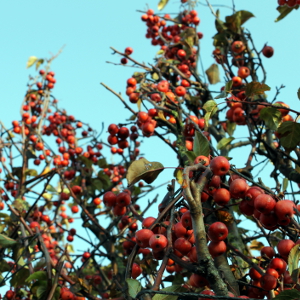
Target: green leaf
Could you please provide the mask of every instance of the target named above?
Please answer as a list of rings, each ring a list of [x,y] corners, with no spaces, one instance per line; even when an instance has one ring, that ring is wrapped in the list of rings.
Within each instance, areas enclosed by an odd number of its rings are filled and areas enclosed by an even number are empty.
[[[46,188],[46,190],[50,192],[58,194],[57,193],[56,187],[55,189],[52,185],[48,184]]]
[[[45,281],[46,284],[40,285],[38,287],[36,291],[36,296],[37,294],[38,299],[44,299],[45,296],[47,292],[47,284]]]
[[[219,72],[218,65],[216,64],[212,64],[205,72],[208,78],[210,84],[215,84],[219,82],[220,82]]]
[[[11,270],[11,266],[8,264],[6,260],[1,260],[0,265],[0,272],[7,272]]]
[[[32,66],[33,64],[34,66],[34,64],[38,59],[38,58],[34,56],[30,56],[27,62],[26,68],[28,68]]]
[[[15,287],[24,285],[26,281],[26,279],[30,274],[29,269],[25,267],[14,273],[12,279],[10,280],[10,284]]]
[[[34,169],[28,169],[25,171],[25,175],[27,176],[31,176],[34,177],[38,175],[37,171]]]
[[[93,161],[88,158],[86,158],[86,157],[82,155],[83,156],[79,156],[78,159],[79,160],[83,162],[87,168],[91,168],[91,167],[93,163]]]
[[[14,200],[12,204],[14,208],[15,208],[19,211],[28,210],[29,206],[28,202],[25,201],[25,200],[18,198]]]
[[[230,137],[226,138],[225,137],[223,138],[219,141],[217,145],[217,149],[220,150],[224,149],[225,147],[231,143],[231,141],[235,139],[234,137]]]
[[[282,146],[286,148],[293,149],[299,144],[300,140],[300,124],[292,121],[286,121],[281,124],[277,130],[282,136],[280,139]]]
[[[167,287],[160,290],[160,291],[171,292],[175,292],[179,293],[182,292],[186,292],[187,290],[183,287],[180,285],[174,285]],[[160,294],[155,294],[152,299],[155,300],[175,300],[179,297],[174,295]]]
[[[224,25],[234,32],[240,32],[241,28],[241,25],[254,16],[251,12],[243,10],[239,11],[238,11],[232,15],[225,18],[226,22]]]
[[[196,131],[193,145],[193,152],[195,153],[196,157],[201,155],[208,156],[210,152],[210,147],[209,142],[206,137],[202,134],[200,132]]]
[[[197,156],[193,151],[186,151],[186,153],[185,153],[189,161],[193,163]]]
[[[102,182],[98,179],[92,179],[92,187],[97,190],[100,191],[102,191],[103,187],[103,186]]]
[[[47,275],[46,271],[38,271],[34,273],[29,276],[26,280],[27,283],[31,282],[33,280],[39,280],[39,281],[43,280],[47,280]]]
[[[277,22],[281,20],[287,16],[294,8],[290,7],[289,7],[286,5],[282,6],[278,6],[277,9],[278,10],[280,14],[275,20],[275,22]]]
[[[289,181],[288,178],[284,178],[283,181],[282,186],[282,190],[284,193],[287,189]]]
[[[285,290],[281,292],[274,298],[272,299],[275,300],[295,300],[300,299],[300,291],[299,291],[295,289],[290,289],[292,290]]]
[[[254,97],[256,95],[264,94],[265,91],[269,91],[270,89],[271,88],[267,85],[266,84],[252,81],[246,85],[246,88],[245,93],[247,97]]]
[[[98,178],[101,182],[103,186],[103,190],[104,188],[105,190],[109,188],[111,185],[111,181],[108,175],[106,175],[102,170],[100,171],[99,171],[97,176]]]
[[[300,99],[300,89],[299,87],[297,94],[299,101]]]
[[[218,108],[217,103],[213,100],[209,100],[203,105],[203,109],[206,110],[206,113],[204,117],[205,122],[205,126],[208,127],[208,123],[211,117],[217,112]]]
[[[232,136],[236,128],[236,123],[234,122],[230,122],[228,119],[226,122],[226,127],[227,133],[231,136]]]
[[[233,83],[233,81],[231,80],[226,82],[224,90],[226,93],[230,93]]]
[[[277,130],[277,129],[282,118],[281,112],[277,109],[272,107],[264,107],[260,112],[260,117],[265,123],[268,128],[272,130]]]
[[[2,234],[0,234],[0,247],[5,248],[10,247],[16,244],[17,242],[14,240]]]
[[[161,10],[165,7],[169,0],[160,0],[158,6],[158,10]]]
[[[141,290],[142,289],[141,284],[138,280],[127,278],[126,281],[127,282],[129,295],[133,298],[136,298],[136,296]]]
[[[40,59],[36,61],[36,70],[39,70],[37,69],[41,66],[40,65],[44,63],[44,59]]]
[[[227,97],[227,93],[226,93],[223,91],[215,97],[214,98],[214,99],[218,99],[225,98]]]
[[[161,163],[157,162],[150,162],[144,158],[140,159],[132,162],[128,169],[127,173],[126,178],[128,182],[128,186],[130,186],[134,184],[140,180],[144,180],[145,182],[149,184],[153,182],[157,177],[164,169],[164,167]]]
[[[296,270],[297,270],[299,266],[300,250],[300,245],[296,244],[291,250],[288,256],[288,270],[291,275],[295,269]],[[297,280],[296,281],[297,283]]]

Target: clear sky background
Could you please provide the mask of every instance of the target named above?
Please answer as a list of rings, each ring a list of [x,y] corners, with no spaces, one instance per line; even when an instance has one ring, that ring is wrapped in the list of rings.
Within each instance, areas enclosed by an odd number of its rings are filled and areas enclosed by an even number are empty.
[[[1,42],[0,53],[0,120],[10,127],[11,120],[20,119],[20,109],[29,75],[35,75],[34,68],[26,69],[26,63],[29,56],[36,56],[40,58],[47,58],[56,53],[65,45],[62,54],[51,64],[57,81],[54,90],[54,95],[59,101],[59,105],[80,120],[89,123],[91,127],[100,131],[103,121],[106,129],[110,123],[122,122],[132,114],[125,111],[120,101],[101,86],[99,82],[103,82],[118,92],[125,94],[126,81],[136,69],[109,64],[105,61],[119,63],[120,57],[111,53],[110,46],[122,51],[128,46],[134,49],[133,57],[138,61],[151,63],[159,47],[150,46],[150,40],[145,39],[146,26],[140,19],[141,14],[136,10],[147,10],[147,4],[157,12],[158,0],[150,0],[146,2],[139,0],[120,1],[86,0],[75,0],[29,1],[0,1],[0,38]],[[272,88],[268,95],[272,99],[276,91],[275,86],[286,85],[277,99],[285,102],[298,111],[299,101],[296,94],[299,87],[299,55],[300,41],[298,37],[299,27],[299,11],[294,11],[285,19],[277,23],[273,23],[279,13],[276,11],[277,1],[245,0],[235,0],[236,10],[250,10],[256,17],[248,21],[245,25],[251,32],[257,48],[261,49],[266,42],[275,49],[275,55],[270,59],[265,58],[263,62],[267,72],[267,84]],[[214,61],[212,54],[212,37],[215,33],[214,18],[209,9],[202,0],[196,9],[201,20],[199,31],[203,32],[204,36],[200,43],[202,60],[206,70]],[[176,159],[170,149],[164,148],[158,139],[150,138],[143,143],[141,150],[149,161],[159,161],[166,166],[177,166]],[[177,0],[170,0],[163,13],[178,13],[181,2]],[[249,154],[243,150],[234,155],[232,162],[238,167],[244,167],[245,157],[241,153]],[[157,178],[157,184],[170,180],[174,170],[166,170]],[[221,19],[233,12],[230,8],[213,6],[221,10]],[[211,0],[212,5],[219,4],[231,6],[232,0]],[[269,177],[270,171],[263,173],[263,180]],[[243,131],[239,131],[240,137],[247,136]]]

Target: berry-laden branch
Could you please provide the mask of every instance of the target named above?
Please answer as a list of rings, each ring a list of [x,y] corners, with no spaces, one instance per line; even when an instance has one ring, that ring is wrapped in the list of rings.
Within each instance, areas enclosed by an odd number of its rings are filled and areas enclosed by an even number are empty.
[[[196,171],[203,170],[203,165],[201,164],[190,166],[191,167],[186,167],[183,174],[185,187],[183,187],[185,197],[188,202],[192,219],[194,232],[195,237],[196,241],[195,243],[197,251],[198,263],[205,266],[207,270],[206,277],[212,285],[213,289],[217,295],[223,296],[228,295],[228,290],[225,284],[221,278],[217,270],[214,265],[213,260],[208,250],[206,237],[206,233],[203,218],[203,214],[200,194],[203,190],[204,186],[208,180],[212,175],[212,171],[208,168],[200,175],[200,179],[199,179],[196,184],[193,180],[191,183],[189,176],[190,172],[194,172]]]

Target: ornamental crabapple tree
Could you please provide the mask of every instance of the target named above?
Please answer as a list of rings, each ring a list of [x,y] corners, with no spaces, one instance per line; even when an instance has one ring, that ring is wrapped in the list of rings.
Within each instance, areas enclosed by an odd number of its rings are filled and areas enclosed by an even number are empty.
[[[214,50],[211,57],[212,65],[203,73],[198,70],[198,62],[202,58],[199,46],[204,35],[199,31],[200,19],[195,1],[181,0],[178,16],[174,17],[150,9],[142,12],[140,26],[145,26],[146,38],[159,50],[152,64],[144,64],[134,58],[134,48],[128,47],[123,51],[111,48],[121,64],[140,68],[124,81],[127,85],[124,96],[105,84],[101,84],[118,98],[129,115],[120,124],[116,119],[106,126],[106,133],[99,134],[85,122],[61,109],[55,93],[56,78],[50,64],[57,56],[47,59],[29,58],[27,65],[36,67],[37,74],[30,78],[21,107],[21,117],[8,125],[2,124],[0,144],[1,179],[0,285],[6,288],[4,299],[60,299],[64,300],[103,299],[204,299],[248,298],[253,299],[296,299],[300,298],[299,265],[300,249],[297,189],[300,182],[299,144],[300,138],[299,112],[291,108],[280,99],[280,91],[284,86],[279,87],[273,100],[267,99],[268,87],[264,59],[273,59],[274,49],[266,44],[261,49],[256,46],[250,32],[245,29],[245,23],[255,15],[245,10],[235,11],[223,20],[208,2],[211,12],[215,17],[216,33],[213,37]],[[159,186],[153,183],[164,169],[163,156],[153,162],[140,155],[141,141],[157,136],[163,146],[169,147],[178,161],[164,194],[160,193],[145,205],[146,201]],[[266,161],[274,168],[269,176],[274,182],[270,187],[262,179],[255,181],[253,174]],[[278,1],[279,21],[292,11],[299,8],[299,1]],[[236,166],[231,163],[230,154],[237,149],[244,152],[244,165]],[[220,82],[220,72],[226,81],[217,96],[213,95],[213,85]],[[235,135],[242,127],[248,139],[242,142]],[[161,0],[157,9],[162,10],[169,1]],[[107,158],[109,153],[115,156],[114,163]],[[242,227],[241,220],[247,221],[247,228]],[[151,206],[151,216],[145,216]],[[206,75],[209,85],[202,80]]]

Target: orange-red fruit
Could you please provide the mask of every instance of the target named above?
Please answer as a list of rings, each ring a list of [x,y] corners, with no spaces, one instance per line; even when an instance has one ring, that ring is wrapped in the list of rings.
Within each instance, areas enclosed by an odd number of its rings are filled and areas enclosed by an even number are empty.
[[[221,255],[225,253],[227,249],[226,245],[224,241],[220,241],[216,242],[212,241],[208,246],[208,249],[210,253],[213,258]]]
[[[141,229],[135,233],[136,241],[136,242],[141,248],[145,248],[149,247],[149,241],[150,239],[154,234],[151,230],[147,229]]]
[[[166,237],[164,235],[160,234],[155,234],[153,235],[152,235],[149,241],[149,245],[151,249],[155,252],[160,252],[164,250],[167,246],[168,242]]]
[[[105,193],[103,197],[103,201],[106,206],[109,207],[115,206],[116,202],[116,199],[117,197],[113,192],[109,191]]]
[[[213,198],[216,203],[221,206],[227,205],[230,200],[231,196],[229,191],[227,189],[223,188],[218,188],[213,194]]]
[[[208,166],[210,162],[210,160],[207,156],[201,155],[195,158],[197,159],[194,160],[194,164],[197,164],[201,162],[204,166]]]
[[[210,163],[210,166],[211,170],[215,176],[216,175],[222,176],[224,175],[229,171],[230,167],[230,165],[228,161],[225,157],[221,156],[219,156],[214,158],[213,158]]]
[[[255,209],[264,214],[269,214],[274,208],[276,204],[276,201],[269,195],[265,194],[261,194],[256,197],[254,201],[254,205]]]
[[[224,223],[220,222],[213,222],[215,223],[211,224],[208,230],[208,235],[210,239],[214,242],[216,242],[221,241],[226,239],[228,235],[228,229],[226,225]]]
[[[250,75],[250,71],[248,67],[240,67],[238,71],[238,76],[243,79],[244,79]]]
[[[132,271],[131,276],[134,280],[135,279],[142,273],[142,269],[137,263],[133,263],[132,267]]]
[[[288,257],[289,254],[291,250],[295,245],[295,244],[292,240],[288,239],[285,239],[278,242],[277,247],[278,252],[281,256],[285,258]]]
[[[244,51],[245,50],[245,46],[243,42],[241,41],[235,41],[231,44],[231,48],[233,52],[238,54]]]
[[[229,188],[231,196],[236,199],[241,198],[242,198],[245,196],[246,192],[248,189],[248,185],[244,179],[240,178],[239,178],[232,181]]]
[[[264,274],[260,279],[260,283],[262,288],[268,291],[275,289],[277,285],[277,279],[273,276],[269,274]]]

